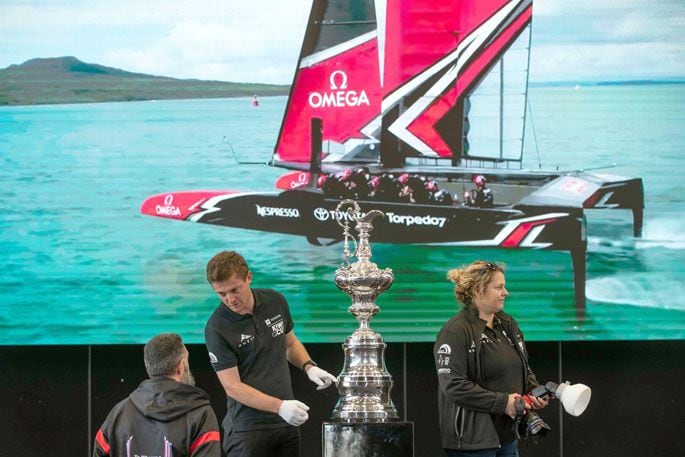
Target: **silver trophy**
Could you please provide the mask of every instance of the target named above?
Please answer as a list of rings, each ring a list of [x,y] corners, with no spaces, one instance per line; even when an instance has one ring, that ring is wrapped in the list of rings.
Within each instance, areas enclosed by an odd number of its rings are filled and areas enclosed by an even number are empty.
[[[339,289],[350,295],[352,302],[349,310],[359,322],[359,326],[343,345],[345,359],[342,371],[338,377],[338,390],[341,397],[333,411],[332,420],[350,423],[377,422],[388,422],[398,420],[399,416],[390,396],[393,380],[385,366],[384,353],[386,345],[381,336],[369,327],[369,321],[380,309],[374,302],[378,295],[388,289],[393,282],[394,276],[390,269],[379,269],[376,264],[370,261],[371,253],[369,242],[369,234],[373,229],[371,222],[376,216],[384,216],[383,212],[375,210],[363,214],[357,203],[351,200],[344,200],[336,207],[339,213],[344,211],[345,217],[338,218],[338,222],[343,228],[345,238],[343,256],[347,265],[336,270],[334,281]],[[356,240],[350,232],[349,224],[351,220],[354,224],[358,235]],[[354,248],[350,251],[350,241],[354,242]],[[355,262],[349,263],[352,257],[358,258]]]

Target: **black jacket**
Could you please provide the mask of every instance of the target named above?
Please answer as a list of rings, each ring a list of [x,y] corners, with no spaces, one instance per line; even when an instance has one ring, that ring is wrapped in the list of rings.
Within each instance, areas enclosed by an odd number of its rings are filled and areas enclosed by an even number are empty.
[[[219,428],[215,414],[210,404],[208,395],[199,388],[170,379],[161,377],[144,380],[135,391],[113,408],[97,433],[94,445],[93,457],[132,457],[136,455],[186,457],[221,457]]]
[[[479,318],[477,309],[473,307],[465,307],[444,325],[438,334],[434,348],[434,354],[439,383],[438,402],[440,424],[443,448],[469,450],[496,448],[500,446],[498,435],[490,415],[505,415],[509,392],[493,392],[482,387],[484,383],[482,369],[481,336],[487,323]],[[525,377],[523,384],[528,392],[539,384],[528,364],[528,357],[522,334],[515,320],[503,311],[496,314],[512,340],[523,362]]]

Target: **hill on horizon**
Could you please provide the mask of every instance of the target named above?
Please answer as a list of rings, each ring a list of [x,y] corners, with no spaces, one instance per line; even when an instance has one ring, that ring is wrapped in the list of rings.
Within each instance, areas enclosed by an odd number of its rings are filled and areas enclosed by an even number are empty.
[[[250,83],[242,83],[188,79],[179,79],[131,72],[98,64],[86,63],[73,56],[51,58],[36,58],[0,70],[0,105],[25,105],[48,104],[106,102],[173,99],[219,98],[240,97],[256,95],[261,96],[287,95],[291,86]]]

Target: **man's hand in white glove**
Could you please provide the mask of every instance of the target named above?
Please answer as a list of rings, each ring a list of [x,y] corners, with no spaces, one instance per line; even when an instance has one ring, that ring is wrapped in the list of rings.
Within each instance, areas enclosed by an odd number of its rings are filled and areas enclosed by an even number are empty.
[[[309,407],[305,404],[296,400],[284,400],[280,406],[278,414],[289,424],[295,426],[300,426],[308,420],[308,413]]]
[[[317,366],[312,366],[305,372],[311,381],[318,385],[317,390],[321,390],[329,387],[332,383],[336,383],[337,381],[336,377],[335,377],[326,371],[322,369]]]

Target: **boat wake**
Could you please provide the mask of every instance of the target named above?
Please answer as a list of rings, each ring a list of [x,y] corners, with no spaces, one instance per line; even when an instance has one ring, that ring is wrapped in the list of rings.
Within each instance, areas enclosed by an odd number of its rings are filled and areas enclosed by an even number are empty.
[[[685,269],[674,269],[672,265],[682,265],[685,260],[685,217],[654,217],[646,220],[642,238],[634,238],[628,235],[620,239],[607,239],[603,237],[588,237],[588,251],[595,254],[594,265],[610,266],[614,271],[602,277],[592,279],[592,272],[586,284],[586,294],[588,299],[597,302],[657,309],[685,311]]]
[[[654,247],[661,247],[669,249],[685,249],[685,218],[676,219],[671,218],[667,219],[659,219],[648,221],[645,225],[643,232],[643,237],[635,242],[637,248],[641,248],[646,249]]]
[[[598,253],[638,250],[646,250],[660,248],[671,250],[681,250],[685,249],[685,218],[681,219],[665,218],[659,218],[646,221],[643,230],[643,236],[639,238],[635,238],[626,233],[624,237],[620,238],[608,238],[604,236],[588,236],[588,251]]]
[[[642,273],[629,273],[588,280],[586,286],[586,295],[588,299],[597,302],[621,305],[628,305],[656,309],[685,311],[685,284],[675,278],[667,276],[660,272],[644,272]]]

